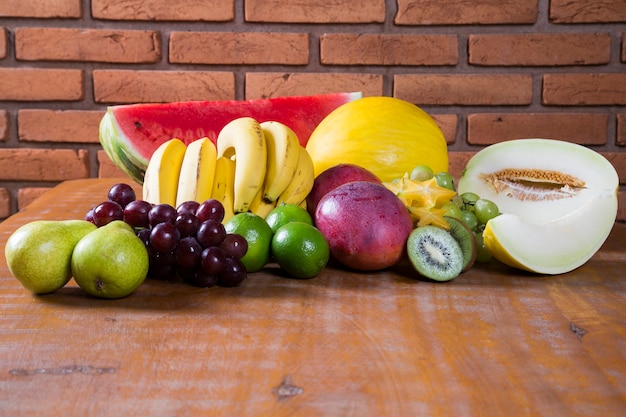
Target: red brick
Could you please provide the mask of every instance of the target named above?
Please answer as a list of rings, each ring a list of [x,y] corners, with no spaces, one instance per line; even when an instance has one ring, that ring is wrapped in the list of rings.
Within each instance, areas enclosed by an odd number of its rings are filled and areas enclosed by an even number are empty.
[[[542,101],[544,105],[626,105],[626,73],[596,73],[592,74],[578,73],[566,73],[556,74],[545,74],[543,77],[543,96]]]
[[[262,64],[305,65],[309,63],[309,35],[305,33],[276,33],[254,32],[172,32],[170,36],[169,59],[171,63],[197,64],[230,64],[239,65]],[[219,44],[219,48],[214,47]]]
[[[476,152],[468,152],[452,151],[448,153],[449,157],[449,166],[448,170],[450,174],[452,174],[456,181],[457,184],[468,162],[475,153]]]
[[[488,0],[441,0],[437,1],[427,0],[397,0],[398,10],[394,20],[396,25],[454,25],[477,24],[527,24],[536,22],[538,13],[538,0],[502,0],[498,1]]]
[[[18,111],[18,136],[20,141],[45,142],[88,143],[99,143],[99,125],[105,111],[67,110],[63,111],[59,110],[37,109],[22,109]]]
[[[83,85],[83,74],[82,70],[76,69],[53,69],[31,68],[0,68],[0,100],[31,101],[49,101],[53,100],[64,101],[76,101],[84,98]]]
[[[78,18],[82,17],[81,0],[21,0],[7,1],[5,0],[0,2],[0,17],[42,18]]]
[[[6,29],[4,28],[0,28],[0,59],[2,59],[6,58],[8,53],[7,50]]]
[[[126,178],[130,181],[132,181],[125,173],[114,164],[108,156],[102,149],[97,152],[98,168],[98,178],[116,178],[121,177]]]
[[[18,210],[23,210],[31,203],[51,189],[51,187],[23,187],[18,190],[17,203],[18,201]]]
[[[362,92],[364,96],[382,95],[383,89],[383,75],[358,73],[278,73],[253,72],[246,73],[245,80],[246,99],[267,98],[285,96],[305,95],[344,92]]]
[[[234,19],[234,0],[128,0],[121,1],[103,0],[91,0],[91,10],[93,18],[97,19],[120,20],[165,21],[230,21]]]
[[[467,140],[470,145],[487,145],[511,139],[530,138],[540,138],[557,139],[587,145],[603,145],[607,143],[609,119],[607,114],[559,113],[481,113],[468,115],[468,125]]]
[[[159,71],[137,70],[93,70],[93,78],[95,102],[101,103],[168,102],[194,100],[226,100],[235,98],[235,80],[233,72],[207,71]]]
[[[615,168],[617,172],[619,179],[620,184],[626,184],[626,153],[620,152],[600,152]]]
[[[451,144],[455,143],[456,139],[456,134],[458,126],[458,116],[455,114],[432,114],[431,116],[435,121],[442,131],[447,143]]]
[[[621,40],[621,60],[622,62],[626,62],[626,33],[622,33]]]
[[[386,8],[384,0],[335,0],[331,2],[324,0],[245,0],[244,5],[245,21],[250,22],[275,22],[298,23],[381,23],[385,21]]]
[[[9,137],[9,131],[10,125],[9,114],[6,110],[0,109],[0,142],[5,141],[7,141]]]
[[[529,105],[532,101],[532,75],[511,75],[503,74],[481,75],[474,74],[460,75],[400,74],[394,76],[394,96],[414,103],[418,105]]]
[[[611,33],[558,33],[550,34],[544,33],[542,34],[491,34],[469,35],[469,63],[474,65],[529,66],[589,65],[606,64],[610,62],[611,54]]]
[[[0,188],[0,219],[6,218],[7,217],[11,214],[10,205],[11,199],[9,191],[7,188]]]
[[[626,221],[626,191],[620,191],[618,194],[618,206],[617,221],[621,221],[622,222]]]
[[[59,181],[89,177],[89,156],[87,150],[62,149],[46,149],[11,148],[7,149],[0,149],[0,180],[13,181]]]
[[[123,63],[154,63],[161,60],[161,41],[159,32],[148,30],[73,29],[67,28],[40,28],[24,27],[15,29],[15,44],[16,56],[18,60],[32,61],[43,60],[66,61],[85,61]]]
[[[553,23],[597,23],[620,22],[626,22],[626,0],[550,0],[549,18]]]
[[[454,65],[459,63],[458,48],[458,40],[456,35],[424,35],[402,34],[370,34],[345,33],[341,34],[325,34],[321,36],[321,64],[342,65]]]
[[[626,113],[622,113],[617,115],[617,125],[616,144],[620,146],[626,146]]]

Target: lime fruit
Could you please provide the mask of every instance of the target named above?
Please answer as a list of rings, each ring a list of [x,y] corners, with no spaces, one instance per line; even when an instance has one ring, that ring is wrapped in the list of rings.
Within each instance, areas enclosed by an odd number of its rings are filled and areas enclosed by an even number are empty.
[[[273,231],[264,219],[260,216],[250,212],[244,212],[236,214],[228,219],[224,224],[226,232],[238,234],[244,237],[248,244],[248,249],[241,261],[245,267],[247,272],[255,272],[260,270],[266,265],[270,258],[270,254]]]
[[[313,224],[313,220],[307,209],[295,204],[281,204],[276,207],[264,218],[274,233],[282,226],[290,222],[297,221],[307,223],[311,225]]]
[[[327,241],[320,231],[312,225],[304,222],[290,222],[277,229],[272,239],[271,245],[271,249],[274,259],[283,270],[292,277],[302,279],[315,277],[323,270],[328,262],[330,254],[329,245]]]

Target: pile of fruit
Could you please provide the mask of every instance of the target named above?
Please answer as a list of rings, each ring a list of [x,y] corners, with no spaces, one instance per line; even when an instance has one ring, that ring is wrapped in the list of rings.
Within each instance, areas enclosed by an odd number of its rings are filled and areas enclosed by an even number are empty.
[[[87,213],[85,219],[66,222],[33,222],[17,230],[8,240],[5,253],[10,271],[33,293],[51,292],[65,285],[71,277],[90,294],[112,298],[131,294],[145,278],[180,279],[201,287],[238,285],[250,274],[276,263],[288,277],[314,278],[332,261],[335,266],[363,272],[383,270],[407,259],[415,269],[415,278],[450,282],[478,262],[496,261],[539,274],[563,274],[586,263],[607,238],[617,215],[618,174],[602,155],[581,145],[549,139],[518,139],[487,146],[471,158],[457,183],[448,170],[448,150],[443,134],[430,116],[414,105],[391,97],[359,98],[339,94],[334,111],[331,104],[309,109],[320,122],[304,140],[289,127],[299,122],[283,117],[279,123],[258,112],[226,121],[215,138],[205,137],[195,140],[146,135],[144,123],[135,122],[142,133],[134,138],[132,128],[132,118],[110,111],[101,124],[101,141],[115,163],[143,186],[142,199],[137,199],[129,184],[118,184],[109,190],[107,199]],[[63,255],[53,262],[43,247],[61,247]],[[106,247],[114,261],[98,259],[95,248]],[[158,119],[151,116],[154,131],[171,132],[172,126],[154,126]],[[168,106],[169,114],[180,114],[187,106]],[[133,163],[143,158],[142,152],[151,154],[143,167]],[[191,112],[180,120],[196,126]],[[52,264],[48,272],[42,267],[44,259]],[[122,140],[117,137],[119,125],[124,127]],[[140,105],[132,107],[133,114],[143,111]],[[115,147],[130,143],[122,153]],[[141,141],[150,141],[151,152]]]

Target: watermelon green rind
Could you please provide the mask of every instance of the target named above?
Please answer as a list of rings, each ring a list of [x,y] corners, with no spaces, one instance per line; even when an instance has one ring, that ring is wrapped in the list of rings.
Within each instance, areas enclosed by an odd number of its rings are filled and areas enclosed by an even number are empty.
[[[163,103],[153,103],[109,106],[101,124],[100,140],[106,153],[116,165],[141,184],[150,157],[159,145],[172,138],[178,138],[187,144],[206,136],[216,144],[218,132],[229,122],[239,117],[247,116],[255,118],[260,122],[271,120],[282,122],[294,130],[303,146],[316,126],[333,110],[343,104],[361,98],[361,92],[312,95],[308,96],[290,96],[250,100],[198,101]]]

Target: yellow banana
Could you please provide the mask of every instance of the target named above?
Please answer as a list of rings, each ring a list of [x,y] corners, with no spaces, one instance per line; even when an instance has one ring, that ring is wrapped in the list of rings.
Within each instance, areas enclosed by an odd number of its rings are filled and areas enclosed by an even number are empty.
[[[186,201],[195,201],[202,202],[211,197],[215,173],[216,163],[216,148],[213,142],[209,139],[205,137],[197,140],[189,144],[185,153],[180,172],[176,202],[177,206]]]
[[[263,192],[262,199],[268,202],[272,202],[276,201],[281,193],[285,190],[294,174],[297,167],[298,161],[299,148],[300,144],[297,136],[293,130],[284,124],[276,121],[268,121],[260,124],[266,141],[267,151],[267,167],[263,187]]]
[[[215,174],[211,196],[213,198],[221,202],[225,211],[224,222],[234,215],[233,205],[234,201],[234,185],[236,162],[226,157],[218,157],[216,161]]]
[[[266,170],[267,160],[267,151],[266,142],[260,124],[254,119],[250,117],[242,117],[232,121],[222,128],[217,139],[217,156],[234,159],[235,163],[234,194],[234,212],[245,212],[249,210],[249,206],[255,196],[262,188]]]
[[[175,138],[161,144],[150,158],[145,174],[142,189],[143,200],[156,204],[166,203],[175,206],[180,172],[181,167],[187,146],[180,140]]]
[[[277,206],[281,204],[301,204],[313,187],[314,179],[314,167],[313,162],[309,154],[305,148],[301,146],[299,148],[299,159],[297,168],[288,186],[279,197],[276,204]]]
[[[270,202],[262,198],[263,193],[259,191],[251,203],[249,208],[250,212],[258,215],[261,217],[266,218],[269,213],[272,210],[276,207],[276,202]]]

